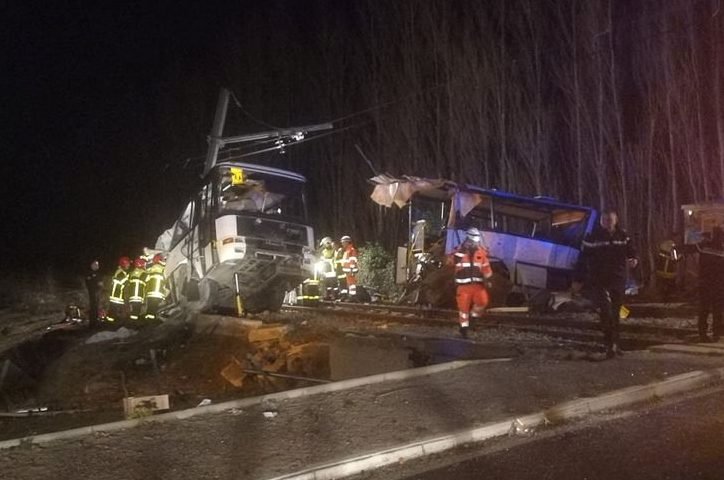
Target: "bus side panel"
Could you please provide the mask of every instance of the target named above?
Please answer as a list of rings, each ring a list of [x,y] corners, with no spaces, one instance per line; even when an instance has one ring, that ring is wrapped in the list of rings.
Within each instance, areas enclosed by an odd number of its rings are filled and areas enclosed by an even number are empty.
[[[226,215],[217,218],[215,222],[216,230],[216,244],[220,263],[232,260],[243,259],[245,252],[245,243],[242,238],[238,238],[237,223],[237,215]]]
[[[489,250],[491,257],[501,259],[511,273],[511,280],[516,285],[543,289],[548,288],[550,284],[549,273],[555,271],[558,276],[561,271],[573,271],[579,256],[579,250],[571,247],[534,239],[496,232],[482,231],[484,241]],[[465,231],[449,229],[446,241],[446,252],[452,252],[465,236]]]

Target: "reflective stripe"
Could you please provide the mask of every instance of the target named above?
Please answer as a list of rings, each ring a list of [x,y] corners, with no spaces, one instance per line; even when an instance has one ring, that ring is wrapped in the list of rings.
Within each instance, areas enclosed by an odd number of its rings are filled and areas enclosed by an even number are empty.
[[[461,321],[460,324],[461,327],[465,328],[469,327],[469,321],[467,320],[463,320],[465,321]]]
[[[458,284],[466,284],[476,282],[483,283],[485,279],[478,277],[470,277],[472,278],[456,279],[455,278],[455,282]]]
[[[628,238],[624,240],[596,241],[598,242],[583,241],[582,244],[585,247],[590,248],[594,248],[607,246],[614,245],[619,246],[626,245],[629,240]]]
[[[465,255],[465,254],[460,252],[456,252],[455,254],[454,252],[454,256],[459,257],[464,257]]]
[[[346,259],[346,260],[350,262],[354,261],[355,263],[358,260],[356,256],[351,256]]]
[[[123,298],[116,298],[112,297],[109,299],[110,303],[121,305],[125,304],[125,302]]]

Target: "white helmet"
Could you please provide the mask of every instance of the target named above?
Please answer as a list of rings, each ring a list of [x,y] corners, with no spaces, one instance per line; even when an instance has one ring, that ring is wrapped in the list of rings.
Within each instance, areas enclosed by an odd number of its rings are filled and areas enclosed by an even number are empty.
[[[349,235],[345,235],[341,237],[340,241],[343,242],[351,242],[352,240],[352,239]]]
[[[473,227],[471,227],[466,231],[466,235],[467,239],[479,244],[482,238],[481,233],[477,228]]]
[[[328,236],[323,238],[320,241],[320,247],[331,246],[333,243],[333,241],[331,237]]]

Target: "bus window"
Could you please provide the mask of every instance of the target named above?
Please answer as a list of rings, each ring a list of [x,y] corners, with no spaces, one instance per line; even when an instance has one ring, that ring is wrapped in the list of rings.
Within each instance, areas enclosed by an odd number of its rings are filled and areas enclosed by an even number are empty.
[[[411,217],[413,225],[417,222],[423,220],[425,221],[425,233],[427,237],[432,237],[436,238],[440,236],[447,220],[446,215],[445,202],[440,200],[432,199],[420,196],[413,198],[411,204],[412,212]]]
[[[181,240],[189,231],[191,227],[192,215],[193,211],[194,201],[190,201],[182,214],[175,224],[171,244],[171,248],[175,247]]]
[[[222,173],[219,190],[219,206],[220,214],[237,213],[246,213],[269,216],[278,216],[300,220],[305,220],[306,216],[304,206],[303,183],[295,180],[257,172],[245,172],[244,176],[240,179],[232,177],[230,172]]]

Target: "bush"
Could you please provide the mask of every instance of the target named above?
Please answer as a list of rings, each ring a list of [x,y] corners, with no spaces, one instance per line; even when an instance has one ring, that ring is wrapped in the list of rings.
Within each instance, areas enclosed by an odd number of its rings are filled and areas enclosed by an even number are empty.
[[[396,297],[399,293],[399,289],[395,282],[395,258],[378,243],[372,242],[360,248],[358,253],[359,257],[358,259],[360,271],[358,275],[359,283],[364,286],[379,294],[384,298],[388,299]]]

